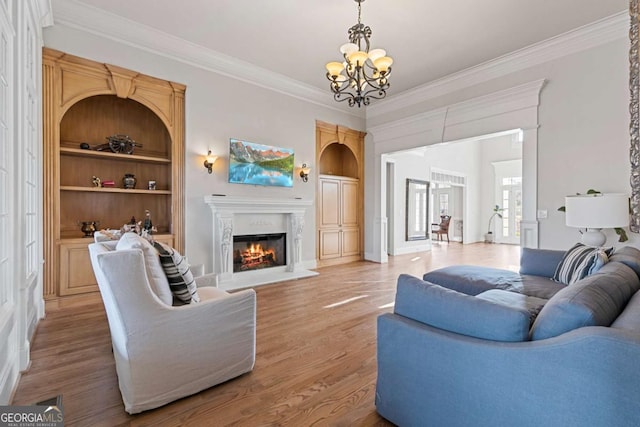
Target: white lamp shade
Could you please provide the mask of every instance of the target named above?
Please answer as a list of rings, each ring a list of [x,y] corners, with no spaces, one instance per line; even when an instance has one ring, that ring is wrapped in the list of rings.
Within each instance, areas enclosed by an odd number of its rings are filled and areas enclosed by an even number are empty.
[[[347,56],[350,54],[359,50],[358,45],[357,45],[353,43],[346,43],[340,47],[340,51],[342,54],[346,54]]]
[[[386,51],[383,49],[378,49],[373,49],[369,51],[369,58],[372,60],[370,61],[374,61],[379,58],[386,56]]]
[[[566,196],[565,200],[566,220],[566,225],[570,227],[599,229],[604,228],[626,227],[629,223],[629,199],[628,195],[620,193],[600,193],[602,194]]]

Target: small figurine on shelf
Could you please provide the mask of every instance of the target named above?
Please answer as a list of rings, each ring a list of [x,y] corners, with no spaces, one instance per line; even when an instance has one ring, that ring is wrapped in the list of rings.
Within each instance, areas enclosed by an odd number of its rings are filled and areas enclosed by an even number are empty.
[[[92,182],[95,187],[102,187],[102,183],[100,178],[95,176],[92,176]]]
[[[151,235],[153,231],[153,226],[151,218],[151,215],[149,210],[145,210],[145,219],[143,225],[143,229],[147,231]]]

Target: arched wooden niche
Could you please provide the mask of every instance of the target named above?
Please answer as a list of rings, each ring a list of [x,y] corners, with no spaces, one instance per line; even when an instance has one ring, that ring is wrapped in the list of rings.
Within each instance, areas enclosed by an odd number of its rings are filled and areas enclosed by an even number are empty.
[[[84,239],[78,221],[99,221],[98,228],[118,229],[133,217],[143,221],[146,209],[150,211],[153,224],[158,228],[157,239],[184,251],[184,101],[186,86],[158,79],[116,66],[104,64],[45,48],[43,52],[43,93],[44,233],[45,272],[44,277],[44,295],[48,298],[97,291],[88,256],[87,246],[91,239]],[[94,149],[113,135],[127,135],[141,145],[128,154]],[[123,177],[126,173],[134,174],[137,180],[135,189],[124,188]],[[93,175],[104,181],[113,181],[114,186],[94,186]],[[80,148],[82,143],[88,144],[92,149]]]
[[[328,265],[359,260],[363,258],[364,190],[363,179],[364,163],[364,139],[365,133],[340,126],[318,121],[316,125],[316,156],[318,172],[316,217],[317,229],[317,257],[319,265]]]
[[[338,125],[317,121],[316,123],[317,163],[320,174],[334,175],[362,179],[364,168],[363,162],[364,150],[364,139],[365,133]]]

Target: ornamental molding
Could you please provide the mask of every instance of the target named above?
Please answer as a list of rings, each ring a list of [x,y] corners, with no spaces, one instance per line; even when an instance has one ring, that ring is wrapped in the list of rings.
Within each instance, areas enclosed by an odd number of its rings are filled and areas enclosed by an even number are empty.
[[[330,91],[321,89],[188,41],[75,0],[54,0],[54,20],[56,24],[83,31],[180,62],[264,88],[308,102],[358,117],[372,118],[434,98],[441,96],[555,59],[627,37],[629,21],[628,11],[622,12],[467,69],[381,100],[361,111],[335,102]],[[39,0],[43,5],[50,0]]]
[[[366,111],[367,119],[383,116],[391,112],[439,97],[528,68],[556,59],[628,37],[629,18],[627,10],[597,21],[486,62],[455,73],[395,95],[390,94],[388,98],[368,107]]]

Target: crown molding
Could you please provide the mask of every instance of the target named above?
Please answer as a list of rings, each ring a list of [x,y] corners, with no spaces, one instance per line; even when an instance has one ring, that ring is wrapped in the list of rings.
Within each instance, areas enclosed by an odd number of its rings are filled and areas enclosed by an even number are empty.
[[[53,12],[51,2],[51,0],[36,0],[36,4],[38,16],[40,20],[40,25],[43,27],[47,27],[53,25]]]
[[[396,110],[407,107],[488,81],[531,67],[575,53],[605,44],[619,39],[628,37],[629,23],[629,18],[627,10],[524,48],[472,67],[392,96],[373,105],[368,106],[366,112],[367,119],[384,115]]]
[[[364,111],[354,110],[342,104],[337,104],[329,92],[241,60],[204,47],[156,29],[74,0],[55,0],[54,17],[55,23],[93,34],[158,55],[280,93],[344,113],[364,118]]]
[[[365,108],[356,110],[335,102],[329,92],[238,59],[207,48],[75,0],[54,0],[53,17],[56,23],[106,38],[171,59],[331,109],[358,117],[373,118],[441,96],[555,59],[627,37],[629,22],[629,14],[625,11],[467,69],[389,97]],[[51,0],[38,0],[38,4],[50,6]]]
[[[470,122],[514,111],[523,110],[530,107],[538,107],[540,100],[540,93],[547,80],[541,79],[479,97],[472,98],[468,100],[414,115],[380,125],[367,128],[367,132],[373,135],[376,144],[391,140],[436,130],[444,136],[446,129],[456,125]]]

